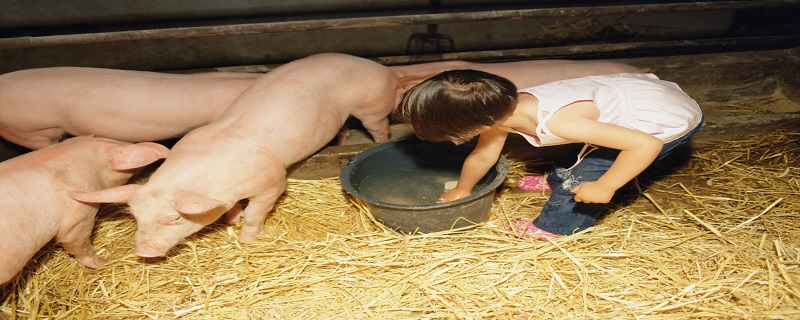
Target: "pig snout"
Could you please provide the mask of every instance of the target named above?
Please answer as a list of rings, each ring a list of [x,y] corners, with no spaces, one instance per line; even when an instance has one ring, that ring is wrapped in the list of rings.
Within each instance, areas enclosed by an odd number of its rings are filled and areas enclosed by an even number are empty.
[[[145,258],[164,257],[169,249],[165,249],[143,244],[137,244],[133,252],[137,256]]]
[[[171,248],[183,241],[183,237],[178,238],[165,236],[166,235],[173,235],[178,230],[162,229],[163,233],[161,235],[155,236],[147,232],[147,228],[140,225],[135,236],[135,245],[133,253],[138,256],[145,258],[162,257],[167,255]]]
[[[168,234],[173,234],[177,230],[161,229],[163,233],[159,236],[155,236],[149,232],[147,232],[147,227],[139,226],[135,236],[135,245],[133,253],[138,256],[145,258],[162,257],[167,255],[171,248],[177,245],[183,241],[182,237],[178,238],[172,237],[164,237]]]
[[[231,208],[236,206],[235,202],[230,204],[215,200],[193,191],[183,190],[172,191],[166,198],[160,190],[155,188],[140,193],[129,202],[130,209],[137,221],[137,230],[135,236],[135,245],[134,254],[143,257],[159,257],[167,255],[171,248],[183,242],[185,238],[194,234],[206,226],[216,221]]]

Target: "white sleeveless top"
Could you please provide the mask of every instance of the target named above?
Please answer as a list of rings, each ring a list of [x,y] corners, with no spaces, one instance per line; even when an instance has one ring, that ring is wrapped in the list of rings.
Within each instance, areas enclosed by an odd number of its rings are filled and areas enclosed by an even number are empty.
[[[666,143],[675,140],[695,128],[701,120],[702,112],[698,104],[675,83],[663,80],[652,74],[642,74],[625,73],[586,77],[552,82],[520,90],[520,92],[534,95],[538,100],[538,115],[539,124],[534,135],[517,132],[526,138],[528,142],[535,146],[548,146],[577,142],[564,139],[551,133],[546,124],[550,117],[559,109],[577,101],[590,100],[598,107],[600,114],[598,121],[633,129],[652,135]]]

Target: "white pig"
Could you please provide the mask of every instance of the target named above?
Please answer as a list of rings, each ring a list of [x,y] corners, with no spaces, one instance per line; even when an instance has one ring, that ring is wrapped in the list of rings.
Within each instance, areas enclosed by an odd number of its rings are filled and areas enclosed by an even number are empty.
[[[93,135],[129,142],[154,141],[178,137],[217,118],[231,102],[257,79],[261,74],[218,72],[194,74],[177,74],[124,70],[76,67],[55,67],[16,71],[0,75],[0,136],[8,141],[30,149],[37,149],[56,143],[66,136]]]
[[[526,88],[554,81],[582,77],[592,75],[598,75],[622,73],[644,73],[645,71],[636,67],[616,62],[603,60],[526,60],[522,61],[488,63],[480,63],[464,61],[445,61],[405,65],[391,66],[390,69],[397,74],[400,79],[400,87],[397,95],[401,95],[410,88],[433,75],[444,71],[456,69],[473,69],[503,76],[511,81],[519,88]]]
[[[102,268],[107,262],[98,256],[89,242],[99,205],[78,202],[68,196],[68,191],[94,191],[124,184],[137,169],[166,156],[167,148],[159,144],[149,142],[137,144],[125,143],[108,139],[88,137],[74,137],[57,144],[0,162],[0,241],[0,283],[5,283],[12,279],[41,248],[53,238],[75,257],[80,265],[92,268]]]
[[[211,223],[233,208],[228,218],[234,219],[244,215],[238,241],[253,242],[264,230],[265,219],[286,186],[286,168],[318,151],[335,136],[350,115],[358,118],[376,141],[388,141],[388,115],[395,107],[396,75],[388,68],[372,61],[344,54],[318,54],[283,65],[261,77],[226,109],[216,121],[192,131],[177,142],[164,162],[143,185],[127,185],[99,192],[72,194],[75,199],[91,202],[127,202],[137,221],[134,254],[145,257],[163,256],[183,239]],[[242,198],[248,201],[243,213],[236,210],[235,206]]]

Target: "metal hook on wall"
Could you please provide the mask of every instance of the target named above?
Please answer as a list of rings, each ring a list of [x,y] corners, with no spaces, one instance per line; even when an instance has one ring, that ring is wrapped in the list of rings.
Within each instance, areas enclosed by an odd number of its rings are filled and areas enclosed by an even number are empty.
[[[454,52],[454,42],[452,37],[448,35],[438,33],[438,24],[427,24],[427,32],[423,33],[414,33],[409,37],[406,48],[406,54],[444,53],[450,52]],[[441,5],[441,0],[430,0],[429,5],[429,13],[434,14],[440,13]]]

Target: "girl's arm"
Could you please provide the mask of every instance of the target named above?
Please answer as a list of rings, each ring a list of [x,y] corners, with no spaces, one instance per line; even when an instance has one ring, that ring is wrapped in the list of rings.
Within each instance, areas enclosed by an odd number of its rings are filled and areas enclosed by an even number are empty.
[[[597,110],[592,101],[581,101],[564,108],[553,114],[547,125],[551,132],[566,139],[595,145],[620,150],[619,155],[607,172],[596,181],[583,183],[570,190],[575,193],[575,201],[590,203],[608,203],[616,191],[643,171],[655,160],[663,146],[663,142],[653,136],[637,130],[622,127],[597,121]]]
[[[496,163],[500,156],[508,133],[493,126],[492,128],[480,134],[478,141],[475,148],[466,158],[463,165],[457,186],[453,189],[447,190],[440,196],[439,202],[445,202],[452,201],[469,196],[471,194],[474,187]]]

